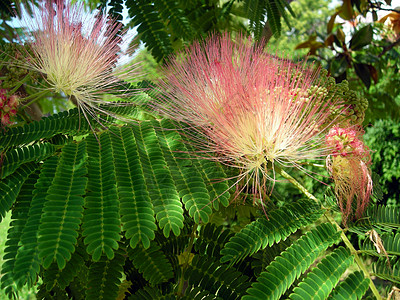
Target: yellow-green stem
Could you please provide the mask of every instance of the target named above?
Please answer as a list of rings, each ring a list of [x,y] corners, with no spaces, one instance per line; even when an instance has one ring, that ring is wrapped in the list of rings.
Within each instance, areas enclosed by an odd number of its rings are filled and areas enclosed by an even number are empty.
[[[20,110],[22,111],[33,103],[39,100],[44,96],[50,92],[46,90],[45,91],[41,91],[34,94],[28,96],[22,99],[24,102],[30,99],[35,98],[31,101],[30,101],[21,107]]]
[[[198,224],[194,224],[193,229],[191,234],[189,243],[185,251],[187,254],[187,261],[182,266],[181,278],[180,279],[177,293],[178,297],[183,297],[184,279],[185,268],[186,268],[189,263],[190,255],[195,240]]]
[[[344,243],[354,257],[356,262],[358,266],[364,274],[365,277],[369,279],[369,286],[374,295],[377,299],[382,299],[370,276],[370,275],[364,264],[358,255],[357,252],[347,237],[344,231],[334,219],[330,213],[329,210],[325,209],[325,213],[324,215],[332,225],[334,225],[341,234],[341,238]],[[313,195],[303,186],[294,178],[283,170],[279,168],[275,167],[275,171],[280,174],[292,184],[298,188],[302,193],[310,199],[320,203],[317,198]]]
[[[15,89],[13,89],[9,92],[11,95],[15,93],[21,86],[31,78],[30,74],[27,75],[20,81],[18,83],[14,88]]]
[[[325,216],[331,224],[332,224],[340,231],[342,240],[353,255],[357,264],[364,274],[364,276],[368,278],[370,283],[369,282],[369,286],[371,290],[377,299],[382,299],[370,276],[370,275],[364,264],[358,255],[357,251],[353,246],[347,237],[343,229],[337,223],[333,218],[329,211],[326,211]]]
[[[275,171],[281,175],[286,179],[292,184],[298,188],[302,193],[310,199],[315,201],[319,203],[318,199],[313,195],[303,186],[295,179],[290,175],[283,170],[275,166]]]

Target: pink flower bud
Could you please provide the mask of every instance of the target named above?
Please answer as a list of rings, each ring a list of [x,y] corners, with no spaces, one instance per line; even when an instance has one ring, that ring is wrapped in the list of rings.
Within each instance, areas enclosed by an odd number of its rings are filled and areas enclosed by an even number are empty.
[[[1,121],[2,125],[6,125],[10,124],[10,118],[9,114],[5,113],[2,113],[1,116]]]
[[[11,107],[16,108],[18,105],[18,96],[14,95],[13,95],[9,97],[8,105]]]
[[[7,105],[6,104],[3,108],[3,112],[8,113],[10,111],[10,107]]]

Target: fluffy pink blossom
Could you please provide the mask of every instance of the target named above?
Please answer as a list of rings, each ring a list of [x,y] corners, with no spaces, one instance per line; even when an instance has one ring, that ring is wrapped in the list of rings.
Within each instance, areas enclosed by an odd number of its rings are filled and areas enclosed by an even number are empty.
[[[200,153],[216,153],[211,158],[241,170],[238,180],[248,186],[252,185],[252,191],[260,196],[266,191],[267,183],[275,178],[274,172],[276,166],[302,168],[300,163],[307,159],[321,158],[325,152],[324,139],[329,121],[330,112],[329,107],[333,106],[344,109],[344,105],[338,100],[332,100],[319,93],[315,92],[318,85],[318,72],[309,70],[303,62],[299,64],[267,54],[250,39],[238,38],[235,42],[227,35],[212,37],[202,43],[196,43],[172,60],[166,68],[164,80],[160,83],[161,99],[155,105],[158,111],[175,120],[189,124],[190,129],[188,134]]]
[[[15,95],[7,96],[7,91],[4,89],[0,89],[0,121],[1,125],[6,126],[4,125],[9,125],[12,123],[11,118],[15,116],[17,112],[18,101],[18,97]]]
[[[55,92],[61,92],[68,96],[73,97],[78,106],[85,112],[95,115],[95,110],[99,111],[99,104],[106,103],[103,94],[115,90],[122,77],[132,76],[135,70],[135,65],[122,69],[116,68],[116,61],[121,56],[120,45],[122,40],[120,34],[121,24],[98,12],[97,16],[86,14],[82,2],[75,2],[60,0],[46,0],[39,2],[39,8],[34,9],[34,19],[27,22],[28,29],[27,44],[27,50],[18,57],[17,65],[41,73],[47,82],[49,87]]]
[[[341,211],[342,210],[344,225],[353,213],[353,206],[356,207],[354,218],[360,218],[368,205],[372,191],[372,181],[369,168],[371,161],[369,150],[362,140],[362,130],[358,127],[343,128],[337,127],[333,127],[326,136],[326,144],[331,150],[331,154],[327,159],[327,165],[335,185],[335,191]]]

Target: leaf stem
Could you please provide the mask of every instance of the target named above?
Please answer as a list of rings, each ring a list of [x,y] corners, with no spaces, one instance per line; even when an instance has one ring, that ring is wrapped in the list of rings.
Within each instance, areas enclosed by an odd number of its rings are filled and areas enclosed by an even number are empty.
[[[340,231],[342,240],[350,251],[354,256],[357,264],[364,274],[365,277],[369,279],[369,286],[371,290],[376,298],[377,299],[382,299],[377,289],[374,284],[369,272],[366,268],[364,264],[359,256],[357,251],[351,243],[347,237],[344,231],[339,225],[333,218],[329,211],[326,211],[325,216],[331,224],[332,224]]]
[[[275,166],[274,167],[276,172],[280,174],[281,175],[301,191],[306,197],[319,203],[318,199],[313,195],[302,185],[294,178],[286,172],[280,168]]]
[[[196,235],[197,227],[198,229],[198,224],[195,223],[193,227],[192,234],[191,232],[189,243],[184,253],[186,253],[186,260],[184,264],[182,266],[181,278],[180,279],[178,288],[177,293],[178,297],[183,297],[184,295],[184,275],[186,267],[189,265],[190,255],[191,252],[193,247]]]
[[[31,78],[30,74],[28,74],[20,81],[19,81],[17,85],[9,92],[11,95],[15,93],[21,86]]]
[[[341,234],[341,238],[344,243],[354,257],[356,262],[358,266],[364,274],[365,277],[369,279],[369,286],[374,295],[377,299],[382,299],[377,289],[372,280],[369,272],[362,261],[354,247],[349,240],[346,235],[344,231],[340,226],[334,219],[331,214],[330,211],[323,206],[314,195],[313,195],[293,177],[280,168],[275,166],[275,171],[286,179],[295,186],[308,198],[317,202],[321,204],[322,208],[326,210],[324,215],[332,225],[334,225]]]
[[[30,101],[21,107],[20,110],[23,110],[32,104],[40,99],[48,93],[50,92],[46,90],[44,90],[28,96],[22,99],[22,101],[26,102],[24,101],[34,98],[32,101]]]

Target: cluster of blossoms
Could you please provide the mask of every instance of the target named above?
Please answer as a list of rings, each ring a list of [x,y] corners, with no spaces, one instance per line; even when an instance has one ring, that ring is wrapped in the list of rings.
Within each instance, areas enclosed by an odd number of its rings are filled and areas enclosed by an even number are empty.
[[[5,126],[11,124],[11,118],[16,115],[17,111],[18,101],[18,97],[15,95],[7,96],[6,92],[8,92],[4,89],[0,89],[0,120],[2,125]]]
[[[369,150],[362,140],[362,130],[358,127],[349,127],[347,128],[333,127],[326,136],[326,144],[331,150],[331,154],[327,159],[327,165],[331,175],[335,183],[335,191],[343,216],[344,224],[352,214],[354,205],[356,207],[355,217],[360,218],[368,204],[372,191],[372,180],[370,175],[369,166],[371,162]],[[354,199],[356,199],[356,203],[354,204]]]
[[[360,123],[367,105],[344,85],[338,85],[333,88],[334,82],[309,69],[305,64],[297,64],[266,53],[249,39],[240,37],[234,42],[228,34],[219,37],[214,36],[202,43],[195,43],[182,54],[171,60],[160,83],[160,101],[155,104],[157,110],[175,120],[189,125],[188,135],[201,154],[215,153],[210,158],[241,170],[237,180],[238,186],[250,188],[252,193],[262,199],[268,188],[268,183],[274,182],[276,172],[283,168],[295,168],[306,171],[302,166],[303,161],[311,159],[324,159],[328,156],[328,166],[336,185],[336,191],[345,219],[350,215],[352,198],[356,197],[360,203],[357,214],[361,213],[369,198],[372,187],[368,170],[367,153],[356,131],[350,128],[331,127],[335,124]],[[41,2],[40,11],[36,14],[27,46],[21,54],[17,64],[27,69],[40,73],[53,91],[63,93],[73,99],[83,112],[97,118],[97,112],[107,112],[98,104],[104,104],[104,94],[115,90],[122,78],[130,77],[134,74],[135,66],[131,66],[120,71],[115,66],[120,53],[120,24],[100,14],[93,18],[85,19],[81,5],[60,0]],[[344,99],[353,99],[349,103]]]
[[[34,10],[34,18],[28,25],[29,32],[25,49],[20,54],[15,64],[16,66],[41,73],[47,84],[46,89],[64,93],[86,113],[96,117],[97,112],[108,113],[98,105],[107,103],[103,98],[104,93],[117,92],[121,97],[122,91],[115,91],[123,78],[131,78],[136,69],[134,65],[120,69],[116,67],[116,63],[121,54],[121,24],[100,13],[95,16],[84,14],[83,3],[60,0],[52,1],[46,0],[39,3],[39,8]],[[129,92],[122,96],[129,96]]]
[[[171,61],[165,72],[165,78],[160,84],[162,97],[156,108],[161,112],[178,121],[188,124],[192,132],[192,142],[197,144],[199,152],[217,154],[211,158],[241,170],[238,180],[245,186],[251,186],[252,192],[260,197],[268,188],[267,184],[275,181],[275,172],[282,168],[291,167],[303,170],[301,163],[308,159],[324,159],[327,153],[324,136],[332,125],[330,107],[334,107],[344,112],[346,108],[345,103],[338,97],[327,97],[327,93],[313,87],[319,86],[318,71],[311,71],[303,64],[299,64],[265,53],[262,48],[253,45],[251,40],[240,38],[235,42],[227,35],[220,37],[215,36],[202,43],[195,44],[187,49],[187,55]],[[198,134],[202,135],[206,139],[198,139]]]
[[[155,106],[158,111],[177,121],[188,124],[188,137],[207,158],[208,153],[217,154],[209,157],[229,166],[239,168],[241,173],[237,179],[238,186],[245,187],[261,198],[268,188],[267,183],[273,184],[276,172],[280,172],[282,168],[292,167],[307,172],[302,166],[303,161],[311,159],[326,159],[328,168],[335,183],[336,193],[345,223],[352,211],[353,198],[357,198],[357,208],[356,215],[360,216],[367,204],[372,190],[372,183],[368,167],[370,161],[368,149],[361,140],[362,132],[355,126],[349,125],[362,123],[367,104],[366,100],[360,98],[353,92],[349,90],[346,83],[335,85],[334,79],[307,68],[305,64],[297,64],[266,53],[249,39],[240,38],[233,42],[228,34],[221,37],[214,36],[202,43],[195,43],[182,55],[171,61],[165,70],[164,79],[160,82],[161,96]]]

